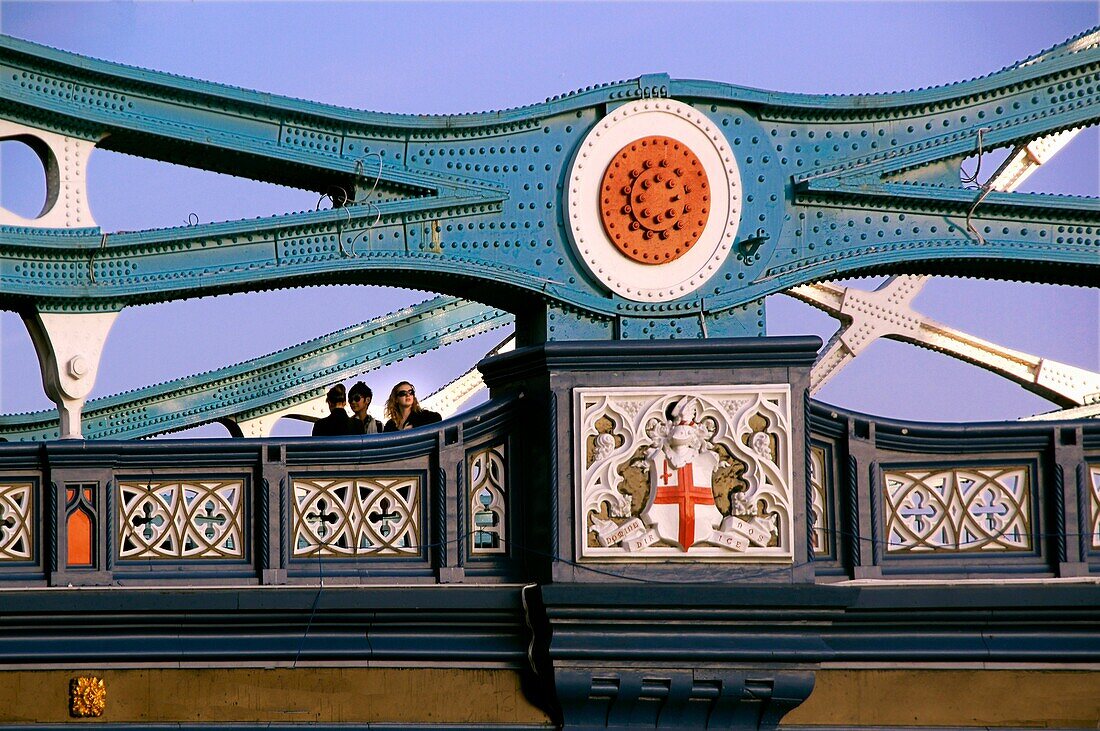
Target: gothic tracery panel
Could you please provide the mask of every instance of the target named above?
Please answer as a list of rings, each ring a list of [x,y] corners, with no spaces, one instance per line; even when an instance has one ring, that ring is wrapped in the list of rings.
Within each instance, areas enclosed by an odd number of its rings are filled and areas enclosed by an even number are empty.
[[[829,513],[828,484],[829,475],[827,464],[827,454],[824,448],[819,446],[812,446],[810,454],[810,476],[812,504],[810,506],[808,517],[811,522],[812,532],[812,546],[817,555],[832,555],[829,529],[831,517]]]
[[[240,559],[245,557],[244,520],[245,485],[243,479],[226,480],[180,480],[146,481],[119,480],[118,485],[118,555],[120,559],[149,560],[182,559]]]
[[[33,483],[25,481],[0,482],[0,562],[33,560],[34,556],[35,523]]]
[[[1027,551],[1032,549],[1030,470],[1024,465],[1000,467],[950,467],[936,466],[929,469],[884,470],[886,516],[886,548],[889,553],[992,551]]]
[[[575,390],[575,469],[578,524],[576,528],[577,554],[580,558],[617,561],[696,559],[736,561],[792,561],[792,461],[790,392],[788,384],[753,386],[700,386],[662,389],[635,387]]]
[[[1100,549],[1100,466],[1092,465],[1089,470],[1090,479],[1091,529],[1091,547],[1095,549]]]
[[[410,556],[419,554],[422,545],[420,516],[421,480],[419,476],[396,476],[392,477],[363,477],[327,479],[293,478],[292,554],[296,558],[310,556],[354,557],[365,556]]]
[[[496,444],[474,452],[467,459],[470,488],[468,494],[468,503],[470,546],[471,555],[483,555],[502,554],[506,552],[506,483],[505,452],[503,444]]]

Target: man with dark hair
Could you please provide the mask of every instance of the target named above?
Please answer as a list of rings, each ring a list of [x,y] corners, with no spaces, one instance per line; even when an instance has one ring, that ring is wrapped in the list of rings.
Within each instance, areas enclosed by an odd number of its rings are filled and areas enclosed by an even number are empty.
[[[326,398],[326,402],[330,411],[329,415],[315,422],[312,432],[312,436],[332,436],[351,435],[360,433],[355,422],[345,411],[346,399],[346,392],[343,384],[337,384],[328,391]]]
[[[367,434],[376,434],[382,432],[382,425],[380,421],[372,417],[368,412],[373,396],[371,389],[364,382],[360,381],[354,384],[348,393],[349,403],[353,411],[352,420],[359,427],[356,433]]]

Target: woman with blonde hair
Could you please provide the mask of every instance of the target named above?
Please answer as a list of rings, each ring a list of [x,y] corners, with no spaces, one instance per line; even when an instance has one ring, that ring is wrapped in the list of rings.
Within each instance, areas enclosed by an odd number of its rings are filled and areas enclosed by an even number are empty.
[[[385,406],[385,415],[388,419],[384,427],[384,432],[394,432],[423,426],[441,421],[442,417],[439,413],[422,408],[417,400],[415,390],[411,383],[403,381],[394,386]]]

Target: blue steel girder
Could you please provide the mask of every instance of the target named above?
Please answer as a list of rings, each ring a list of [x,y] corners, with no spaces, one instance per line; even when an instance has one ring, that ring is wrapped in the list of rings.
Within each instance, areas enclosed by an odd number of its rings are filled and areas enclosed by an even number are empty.
[[[437,297],[264,356],[214,370],[89,401],[84,410],[83,436],[90,439],[133,439],[165,434],[225,419],[244,421],[323,399],[330,384],[511,324],[510,314],[474,302],[450,297]],[[0,439],[11,441],[44,441],[59,438],[59,423],[56,410],[0,416]]]
[[[962,274],[1058,283],[1094,284],[1100,264],[1100,203],[1093,198],[972,191],[960,186],[960,163],[979,149],[1009,146],[1100,120],[1100,50],[1095,29],[1011,67],[978,79],[918,91],[849,96],[787,94],[653,75],[579,91],[524,108],[457,116],[418,116],[362,112],[207,83],[85,58],[10,38],[0,40],[0,117],[36,128],[99,142],[99,147],[328,193],[338,207],[258,219],[106,235],[98,229],[0,228],[0,307],[63,311],[114,310],[128,305],[226,292],[333,283],[388,283],[473,298],[515,312],[547,310],[542,337],[674,337],[709,334],[763,333],[761,297],[804,282],[873,272]],[[741,171],[740,214],[728,229],[732,245],[691,292],[650,302],[624,296],[596,277],[567,218],[568,190],[586,144],[618,111],[674,98],[718,135]]]

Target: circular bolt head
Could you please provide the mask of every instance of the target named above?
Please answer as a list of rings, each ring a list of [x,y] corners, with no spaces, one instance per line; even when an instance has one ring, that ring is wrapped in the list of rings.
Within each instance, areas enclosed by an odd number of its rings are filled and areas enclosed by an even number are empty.
[[[87,360],[82,355],[77,355],[70,359],[67,365],[68,372],[71,377],[77,379],[83,378],[90,371],[90,366]]]

